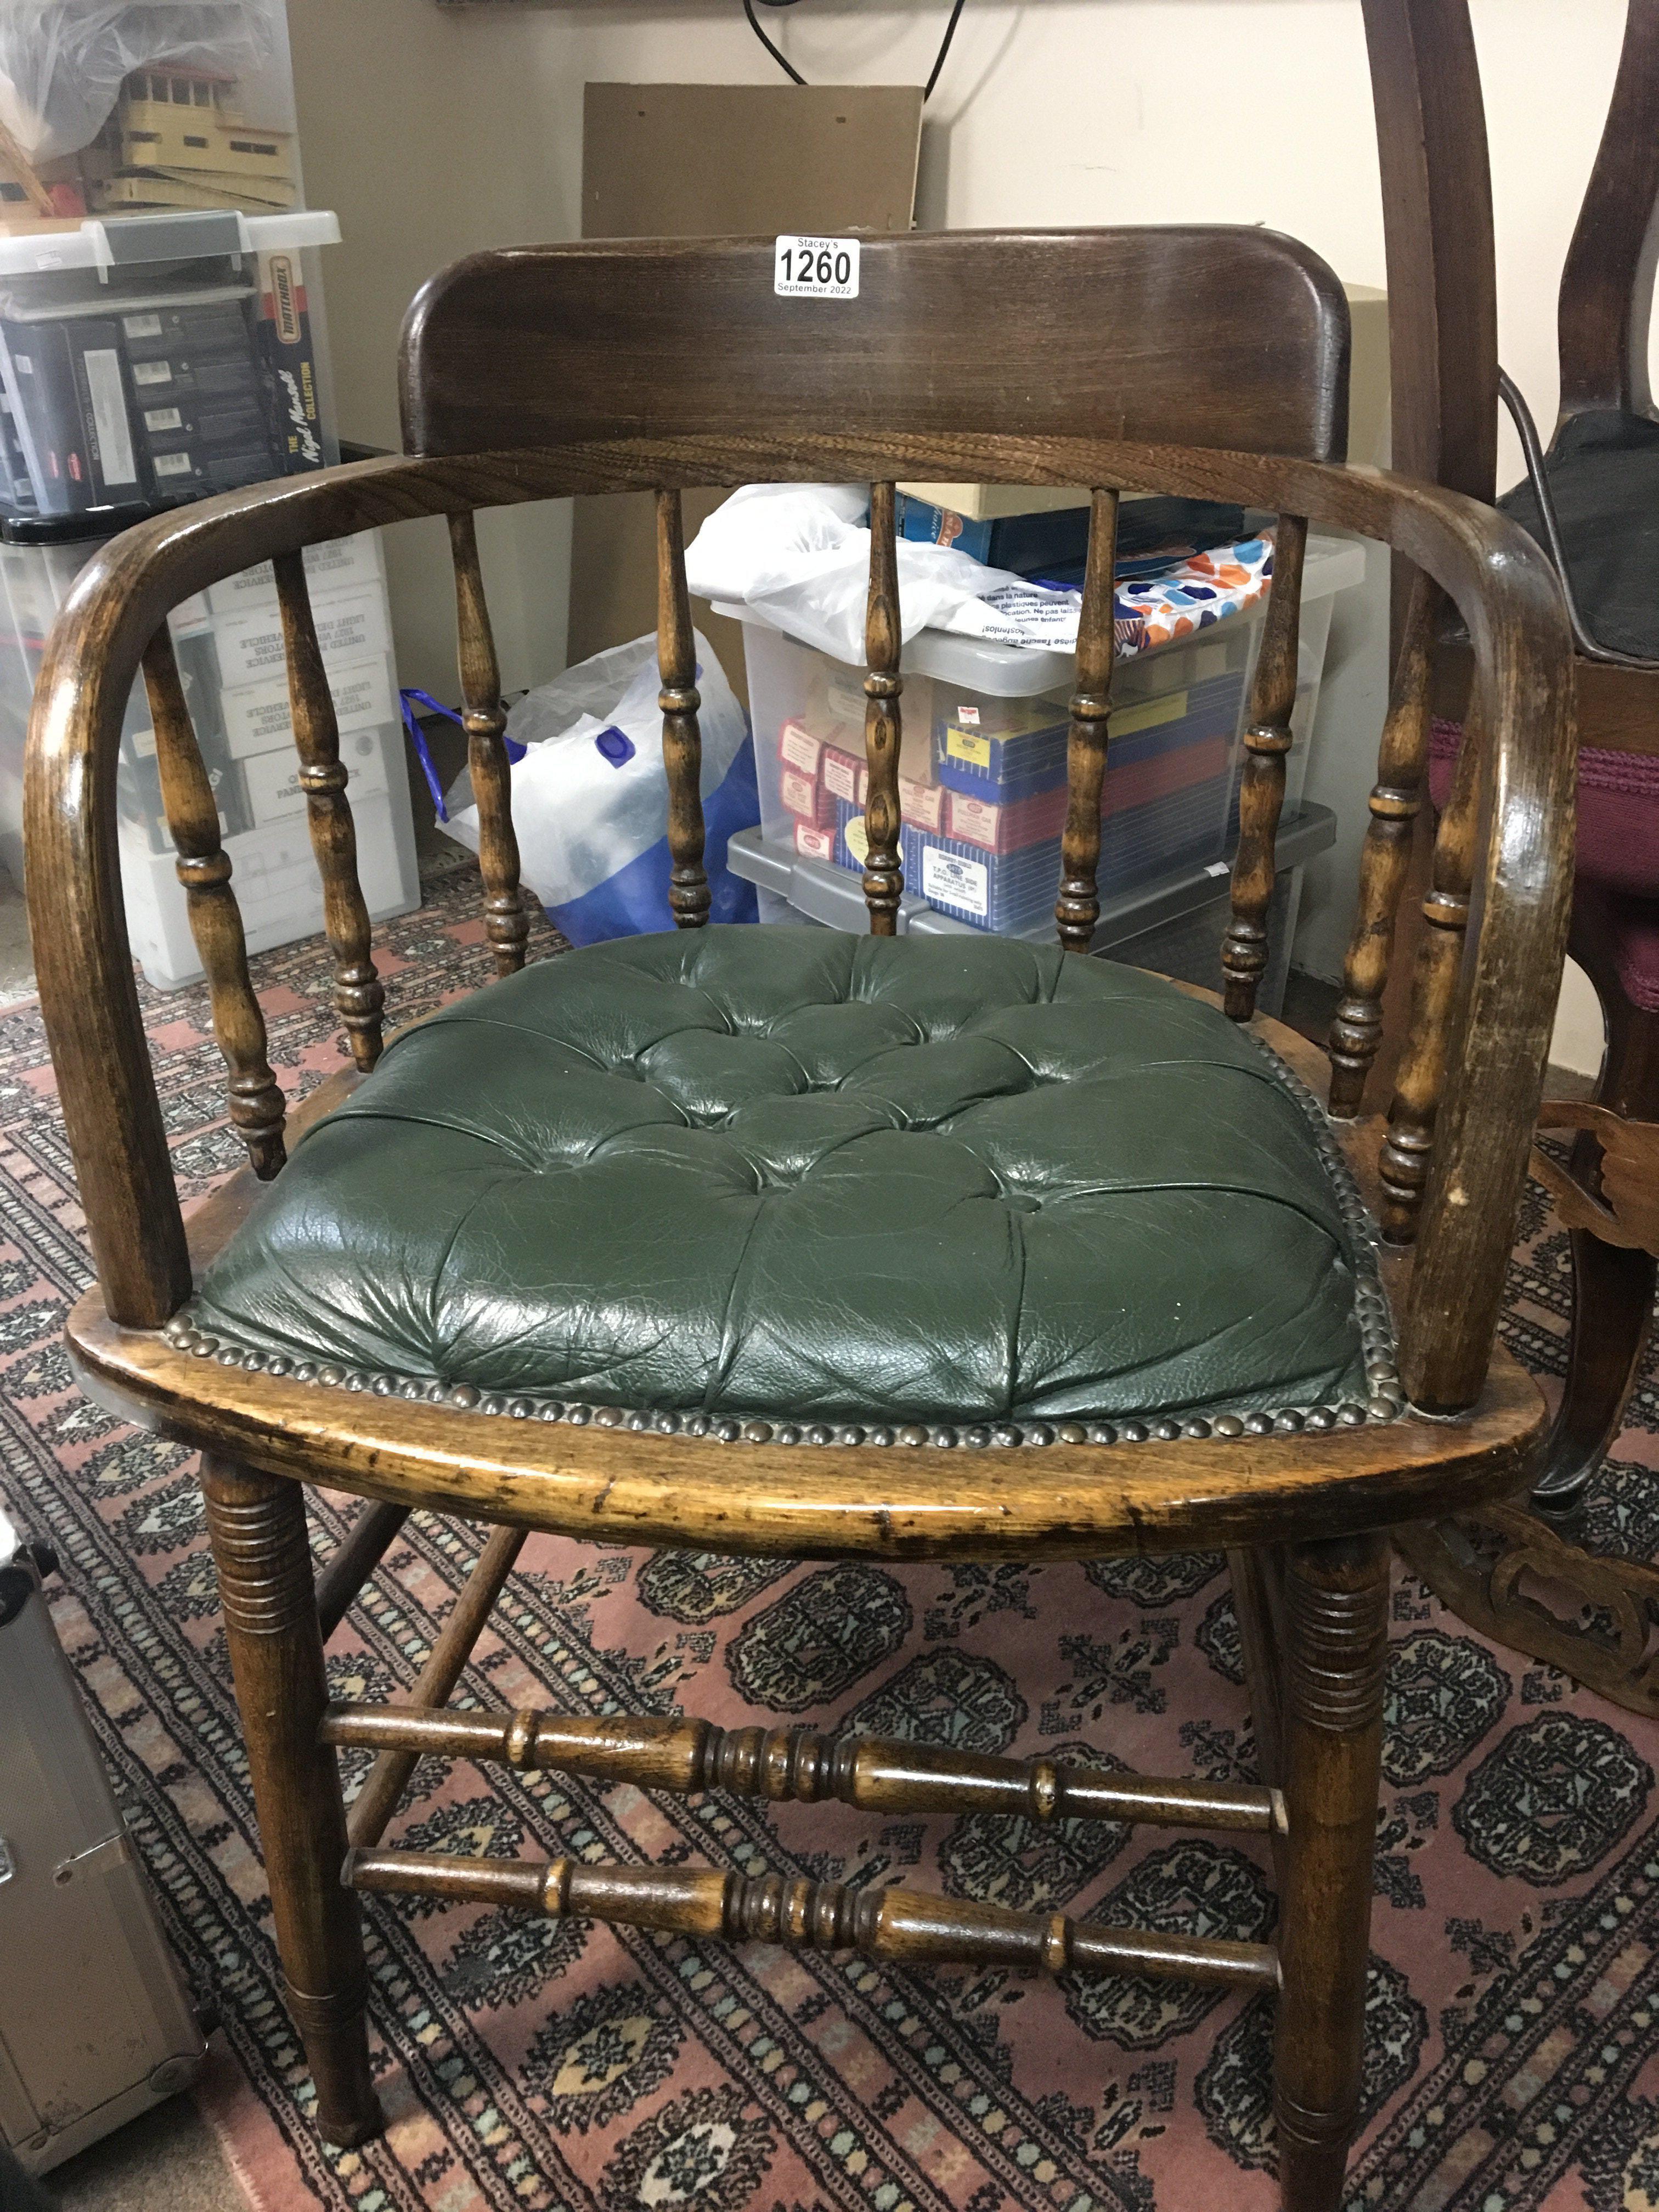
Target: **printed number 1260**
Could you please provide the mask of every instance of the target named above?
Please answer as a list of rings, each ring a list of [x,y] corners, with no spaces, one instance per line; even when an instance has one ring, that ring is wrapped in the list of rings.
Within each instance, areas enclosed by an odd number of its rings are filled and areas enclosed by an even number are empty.
[[[775,293],[782,297],[857,298],[860,288],[860,240],[856,238],[824,238],[784,234],[776,236],[775,255]]]

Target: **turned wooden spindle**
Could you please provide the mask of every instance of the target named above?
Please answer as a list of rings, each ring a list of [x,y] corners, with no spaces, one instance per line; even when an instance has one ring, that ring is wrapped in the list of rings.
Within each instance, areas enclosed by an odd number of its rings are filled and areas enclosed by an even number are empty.
[[[406,1851],[353,1851],[346,1855],[341,1879],[349,1889],[434,1896],[447,1901],[475,1901],[558,1917],[591,1919],[706,1939],[766,1942],[824,1951],[842,1951],[912,1965],[965,1963],[1076,1973],[1131,1973],[1218,1985],[1277,1989],[1278,1956],[1270,1945],[1109,1929],[1090,1923],[887,1887],[854,1889],[837,1882],[672,1867],[597,1867],[572,1861],[500,1861]]]
[[[230,883],[233,865],[223,849],[216,799],[201,757],[168,631],[163,625],[144,652],[143,672],[154,726],[163,806],[178,857],[175,869],[185,890],[191,931],[209,983],[211,1018],[216,1038],[227,1066],[229,1116],[260,1179],[270,1180],[284,1164],[285,1101],[268,1061],[265,1023],[250,978],[242,920]]]
[[[316,1603],[321,1635],[326,1644],[402,1529],[411,1509],[386,1501],[372,1501],[362,1506],[348,1534],[316,1574],[315,1583]]]
[[[1364,1085],[1382,1039],[1382,999],[1389,973],[1398,907],[1407,878],[1429,749],[1433,638],[1444,599],[1438,589],[1419,571],[1413,584],[1379,750],[1378,777],[1369,800],[1370,818],[1363,847],[1353,927],[1344,967],[1344,990],[1334,1012],[1328,1045],[1332,1069],[1328,1110],[1336,1118],[1352,1118],[1360,1111]]]
[[[1097,877],[1102,836],[1102,802],[1107,758],[1109,697],[1115,654],[1115,571],[1119,495],[1115,489],[1096,489],[1092,494],[1091,523],[1077,644],[1076,688],[1071,702],[1067,751],[1068,801],[1062,841],[1062,884],[1055,911],[1059,940],[1065,949],[1086,952],[1091,945],[1100,911]]]
[[[866,662],[865,746],[869,775],[864,825],[867,842],[862,878],[872,935],[894,936],[903,885],[899,843],[902,818],[897,781],[902,736],[900,657],[902,637],[896,548],[895,487],[891,482],[872,483],[871,507],[871,555],[866,630]]]
[[[512,817],[510,766],[505,744],[506,714],[501,703],[499,670],[485,598],[473,514],[465,511],[448,517],[457,596],[459,669],[463,696],[463,726],[467,738],[469,776],[478,813],[480,872],[483,879],[485,932],[499,976],[517,972],[523,965],[530,924],[521,891],[520,853]]]
[[[678,491],[659,490],[656,495],[659,617],[659,706],[663,715],[663,750],[668,787],[668,837],[672,865],[668,902],[678,928],[699,927],[707,924],[711,902],[704,866],[704,826],[701,799],[702,753],[694,637],[685,575],[682,506]]]
[[[522,1548],[526,1532],[515,1528],[492,1528],[456,1603],[434,1642],[413,1688],[413,1704],[424,1710],[438,1710],[455,1688]],[[369,1846],[378,1842],[395,1811],[417,1763],[421,1747],[405,1738],[387,1739],[351,1806],[347,1826],[353,1845]],[[332,1741],[324,1729],[322,1741]]]
[[[1297,694],[1301,587],[1307,528],[1305,518],[1281,514],[1276,524],[1272,582],[1250,696],[1240,791],[1239,840],[1231,877],[1231,917],[1222,946],[1225,1012],[1235,1021],[1245,1023],[1254,1016],[1257,990],[1270,956],[1267,919],[1276,883],[1276,837],[1285,787],[1285,757],[1292,743],[1291,721]]]
[[[286,654],[292,723],[301,763],[298,780],[306,797],[310,835],[323,885],[325,933],[334,957],[335,1000],[356,1066],[365,1073],[374,1066],[381,1049],[381,1020],[385,994],[371,956],[371,923],[358,875],[355,826],[346,792],[348,772],[340,757],[336,714],[315,628],[301,552],[277,555],[274,564]]]
[[[1412,1242],[1430,1170],[1435,1121],[1445,1087],[1451,1036],[1469,915],[1485,738],[1485,713],[1477,691],[1471,696],[1450,797],[1435,837],[1431,885],[1421,908],[1427,926],[1419,945],[1408,1038],[1399,1067],[1379,1168],[1383,1194],[1380,1225],[1389,1242]]]
[[[335,1704],[323,1719],[324,1742],[367,1747],[410,1761],[422,1754],[502,1761],[522,1770],[556,1770],[683,1794],[711,1790],[774,1802],[814,1802],[833,1798],[854,1808],[884,1813],[1003,1814],[1038,1820],[1090,1819],[1272,1832],[1283,1831],[1285,1809],[1277,1791],[1255,1784],[1146,1777],[1042,1758],[1028,1760],[967,1753],[872,1736],[833,1735],[806,1727],[721,1729],[698,1718],[620,1716],[586,1720],[535,1711],[452,1711],[435,1708],[420,1686],[408,1706]],[[354,1807],[353,1840],[368,1840],[360,1832]]]

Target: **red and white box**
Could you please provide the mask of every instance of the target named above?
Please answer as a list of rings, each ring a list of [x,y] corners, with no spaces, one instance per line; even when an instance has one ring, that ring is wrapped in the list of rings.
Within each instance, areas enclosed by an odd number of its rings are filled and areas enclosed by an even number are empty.
[[[802,858],[833,864],[835,859],[836,839],[835,830],[821,829],[807,822],[797,820],[794,830],[795,850]]]
[[[867,769],[854,754],[826,744],[822,750],[819,775],[823,788],[835,798],[854,805],[861,804],[860,781],[867,779]]]
[[[898,781],[898,792],[902,815],[905,823],[920,830],[939,832],[943,826],[945,792],[941,787],[901,776]]]
[[[799,820],[805,820],[817,827],[832,827],[836,820],[836,800],[819,783],[793,768],[786,768],[780,773],[779,798],[783,807]]]
[[[784,722],[780,731],[778,749],[781,769],[793,769],[815,781],[818,779],[822,756],[825,749],[821,740],[811,735],[799,720],[791,720]]]
[[[954,790],[936,795],[948,797],[947,836],[997,853],[1011,853],[1054,840],[1062,830],[1067,806],[1067,789],[1064,786],[1002,805]]]

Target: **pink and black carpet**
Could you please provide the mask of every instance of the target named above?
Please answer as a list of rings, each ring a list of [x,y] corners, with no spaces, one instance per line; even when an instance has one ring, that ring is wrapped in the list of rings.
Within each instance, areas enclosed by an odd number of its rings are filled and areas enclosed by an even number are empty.
[[[704,1954],[691,1942],[378,1899],[368,1909],[375,2061],[392,2125],[385,2140],[345,2155],[318,2144],[303,2060],[276,1996],[269,1914],[191,1461],[125,1428],[79,1397],[58,1339],[66,1305],[88,1279],[81,1224],[38,1010],[0,1015],[0,1488],[16,1518],[56,1544],[64,1571],[56,1615],[181,1959],[224,2023],[209,2106],[259,2212],[1265,2212],[1275,2201],[1267,2092],[1270,2009],[1214,1992],[1115,1980],[1059,1984],[997,1972],[911,1975],[763,1949]],[[1352,2212],[1652,2212],[1659,2204],[1659,1843],[1651,1818],[1659,1732],[1472,1634],[1407,1577],[1398,1581],[1376,1885],[1365,2131],[1352,2171]],[[1252,1745],[1229,1583],[1217,1557],[1028,1568],[830,1566],[592,1547],[533,1538],[460,1692],[462,1701],[550,1704],[580,1714],[691,1707],[723,1723],[811,1720],[959,1745],[1224,1776],[1251,1771]],[[1075,1823],[1040,1831],[1016,1820],[870,1824],[840,1808],[735,1807],[422,1763],[393,1837],[435,1848],[705,1863],[937,1888],[1158,1927],[1259,1936],[1274,1916],[1264,1856],[1238,1843]],[[416,1515],[330,1654],[340,1695],[392,1695],[414,1674],[477,1550],[471,1528]],[[198,1194],[237,1164],[203,991],[144,1000],[181,1185]],[[434,882],[424,909],[380,933],[392,1013],[401,1022],[482,978],[476,878],[461,867]],[[303,1091],[340,1064],[325,963],[313,944],[256,963],[279,1074]],[[1591,1507],[1597,1541],[1659,1552],[1659,1373],[1647,1376]],[[1566,1315],[1565,1241],[1533,1194],[1505,1322],[1513,1349],[1540,1373],[1559,1373]],[[353,1507],[319,1502],[318,1553],[337,1542]]]

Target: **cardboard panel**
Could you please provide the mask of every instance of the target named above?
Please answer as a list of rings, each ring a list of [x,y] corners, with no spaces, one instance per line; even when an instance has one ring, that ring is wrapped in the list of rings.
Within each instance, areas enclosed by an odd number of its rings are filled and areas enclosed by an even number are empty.
[[[585,93],[581,234],[586,238],[906,231],[912,224],[921,117],[921,88],[588,84]],[[574,501],[568,652],[571,663],[656,626],[653,518],[648,496],[629,495]],[[739,696],[746,700],[740,629],[697,606],[693,611]],[[713,491],[685,495],[688,538],[723,495]]]
[[[582,210],[583,237],[706,236],[908,229],[912,224],[921,113],[921,87],[636,85],[595,82],[585,89]]]

